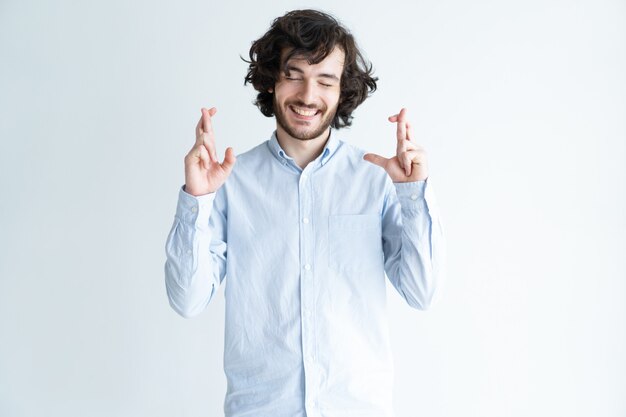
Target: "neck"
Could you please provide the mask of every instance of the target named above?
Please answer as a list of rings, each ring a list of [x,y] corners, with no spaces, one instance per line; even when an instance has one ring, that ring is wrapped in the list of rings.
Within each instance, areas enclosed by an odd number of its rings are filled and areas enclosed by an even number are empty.
[[[297,165],[303,169],[312,161],[320,155],[330,135],[330,128],[321,135],[315,138],[307,140],[301,140],[292,137],[279,126],[277,126],[276,136],[281,147],[287,155],[294,159]]]

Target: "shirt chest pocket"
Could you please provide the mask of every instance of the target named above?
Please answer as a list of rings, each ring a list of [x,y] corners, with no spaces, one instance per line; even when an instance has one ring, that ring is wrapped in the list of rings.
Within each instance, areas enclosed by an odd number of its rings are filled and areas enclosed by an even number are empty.
[[[383,267],[383,259],[380,216],[376,214],[360,214],[356,215],[329,215],[329,267],[336,272],[353,273],[381,272]]]

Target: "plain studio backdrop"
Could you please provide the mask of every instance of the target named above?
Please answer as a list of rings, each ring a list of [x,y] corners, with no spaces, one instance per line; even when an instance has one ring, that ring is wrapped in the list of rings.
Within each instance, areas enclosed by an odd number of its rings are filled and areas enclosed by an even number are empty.
[[[243,84],[249,45],[267,30],[272,20],[290,9],[314,7],[333,13],[350,28],[380,77],[379,90],[356,111],[353,127],[339,133],[344,140],[387,157],[395,153],[395,129],[386,117],[407,106],[417,141],[429,151],[431,172],[448,240],[448,277],[441,301],[425,312],[413,309],[388,285],[389,316],[396,371],[395,406],[398,417],[626,416],[626,3],[622,1],[503,1],[333,2],[170,2],[1,0],[0,9],[0,416],[222,416],[226,386],[223,372],[224,286],[202,315],[190,320],[179,317],[168,305],[164,282],[165,240],[173,221],[179,187],[184,183],[183,158],[193,144],[201,106],[219,108],[214,120],[220,161],[228,145],[239,154],[268,139],[276,124],[253,107],[254,89]]]

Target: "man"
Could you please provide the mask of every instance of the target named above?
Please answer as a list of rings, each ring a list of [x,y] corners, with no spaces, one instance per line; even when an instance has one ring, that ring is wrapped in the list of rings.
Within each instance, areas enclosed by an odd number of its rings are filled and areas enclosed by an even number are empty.
[[[388,119],[396,124],[397,155],[390,159],[367,153],[337,138],[336,130],[351,123],[353,110],[376,88],[376,81],[351,36],[332,16],[313,10],[292,11],[274,21],[269,31],[251,46],[247,79],[259,93],[255,102],[265,116],[276,116],[276,130],[268,140],[235,158],[232,147],[227,148],[222,164],[217,159],[212,123],[216,108],[204,109],[196,130],[196,143],[185,158],[185,185],[180,191],[175,221],[166,243],[166,287],[171,306],[184,317],[192,317],[203,311],[226,276],[224,368],[228,384],[224,407],[226,416],[392,416],[392,362],[386,311],[385,274],[410,306],[424,310],[430,305],[440,281],[443,250],[442,231],[428,179],[425,151],[414,143],[405,109]]]

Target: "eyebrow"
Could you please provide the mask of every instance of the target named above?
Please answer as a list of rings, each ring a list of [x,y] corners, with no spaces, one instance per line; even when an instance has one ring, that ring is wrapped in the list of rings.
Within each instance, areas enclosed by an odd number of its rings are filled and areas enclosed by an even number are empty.
[[[322,74],[317,74],[317,77],[325,78],[333,80],[338,82],[339,78],[334,74],[328,73],[320,73]],[[304,74],[305,73],[301,69],[291,65],[287,65],[285,69],[285,73],[288,73],[292,71],[296,72],[300,74]]]

